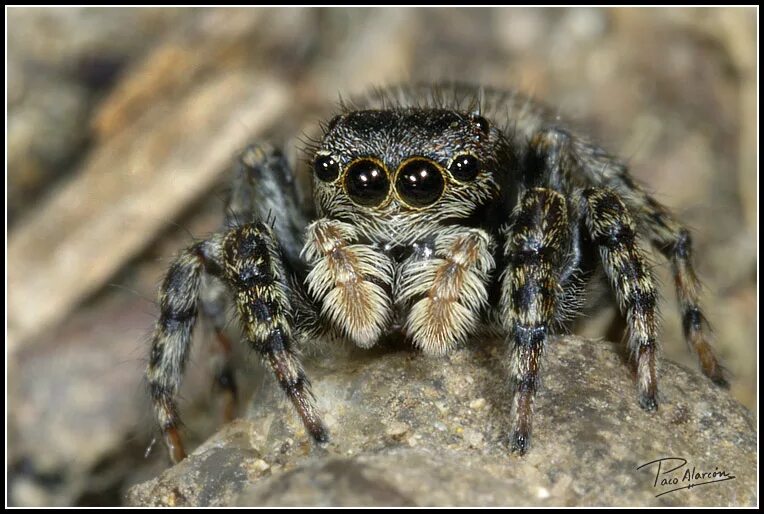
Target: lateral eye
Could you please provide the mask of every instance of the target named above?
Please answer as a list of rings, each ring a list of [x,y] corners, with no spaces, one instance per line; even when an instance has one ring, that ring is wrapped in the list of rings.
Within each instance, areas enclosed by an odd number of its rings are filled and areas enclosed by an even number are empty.
[[[321,155],[316,158],[313,166],[316,177],[320,180],[326,182],[333,182],[339,175],[340,170],[339,163],[331,155]]]
[[[463,182],[473,180],[477,175],[480,169],[480,164],[478,159],[474,156],[470,154],[462,154],[454,158],[448,168],[450,173],[455,179]]]

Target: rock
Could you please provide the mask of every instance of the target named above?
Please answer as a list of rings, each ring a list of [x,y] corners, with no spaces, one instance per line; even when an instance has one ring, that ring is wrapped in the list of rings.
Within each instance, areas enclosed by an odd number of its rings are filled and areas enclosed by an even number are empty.
[[[725,392],[712,386],[702,375],[667,361],[661,361],[660,408],[655,414],[642,411],[638,405],[632,375],[615,345],[567,336],[551,343],[543,363],[543,386],[537,397],[532,448],[524,458],[509,453],[507,443],[509,408],[506,374],[506,353],[502,345],[483,342],[438,359],[406,351],[348,349],[347,354],[330,353],[317,357],[306,365],[332,437],[324,448],[313,445],[273,380],[267,379],[255,396],[246,417],[224,427],[183,462],[154,479],[130,489],[126,501],[133,505],[257,505],[280,506],[309,505],[482,505],[594,505],[699,506],[756,505],[756,433],[752,415]],[[638,469],[642,464],[668,457],[687,459],[686,468],[698,472],[727,471],[734,479],[657,496],[666,490],[688,485],[680,480],[685,468],[660,476],[669,479],[679,476],[679,485],[654,487],[657,464]]]

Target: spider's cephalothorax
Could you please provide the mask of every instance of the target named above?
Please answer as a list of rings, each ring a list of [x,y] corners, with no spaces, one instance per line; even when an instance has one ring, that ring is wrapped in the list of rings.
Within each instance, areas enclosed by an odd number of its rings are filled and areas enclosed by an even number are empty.
[[[237,163],[225,224],[221,232],[183,251],[171,267],[159,292],[161,312],[154,334],[147,376],[158,419],[175,462],[184,456],[175,399],[187,357],[191,333],[199,308],[211,320],[226,356],[231,346],[223,333],[226,298],[233,298],[246,340],[269,365],[309,431],[318,442],[327,438],[295,350],[302,341],[341,338],[366,349],[391,332],[399,332],[425,353],[443,354],[487,327],[502,334],[511,349],[512,421],[510,444],[513,451],[526,452],[530,440],[532,405],[538,385],[540,357],[546,341],[579,304],[581,288],[594,266],[602,266],[629,326],[629,346],[636,362],[638,399],[645,410],[657,409],[656,353],[658,332],[657,293],[639,241],[647,240],[672,263],[686,340],[699,357],[704,374],[720,385],[727,383],[709,344],[704,318],[698,305],[699,285],[690,262],[691,246],[689,232],[634,182],[621,162],[566,130],[542,107],[519,94],[487,91],[458,86],[445,89],[422,86],[378,91],[332,118],[315,147],[310,148],[316,220],[306,220],[312,209],[302,209],[298,201],[291,172],[282,154],[265,144],[248,147]],[[230,362],[224,362],[217,381],[235,398]]]
[[[334,117],[316,153],[314,195],[320,218],[308,226],[303,254],[312,269],[305,281],[309,295],[321,308],[332,326],[361,347],[369,347],[392,328],[402,326],[416,345],[430,352],[443,352],[466,339],[487,305],[490,278],[495,267],[494,252],[497,239],[485,228],[487,217],[494,217],[501,191],[497,179],[501,170],[515,165],[511,146],[501,131],[491,127],[481,115],[442,109],[400,108],[388,110],[358,110]]]

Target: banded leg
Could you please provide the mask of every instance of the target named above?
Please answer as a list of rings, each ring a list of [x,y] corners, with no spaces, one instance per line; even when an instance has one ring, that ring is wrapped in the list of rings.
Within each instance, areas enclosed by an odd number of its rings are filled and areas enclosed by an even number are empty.
[[[599,148],[556,128],[550,128],[539,132],[532,140],[530,157],[539,161],[539,155],[547,155],[550,160],[558,163],[557,172],[550,177],[553,183],[570,183],[577,187],[586,187],[586,184],[616,190],[641,228],[646,231],[653,247],[663,254],[671,264],[687,347],[698,356],[703,372],[716,384],[724,387],[728,386],[723,369],[715,355],[710,342],[710,330],[700,307],[699,300],[701,287],[691,262],[691,238],[688,230],[672,216],[668,209],[655,200],[632,179],[625,165]]]
[[[186,456],[179,430],[180,426],[176,398],[188,357],[192,333],[195,324],[201,279],[205,266],[203,243],[199,243],[182,252],[172,264],[161,286],[159,296],[160,314],[152,336],[149,362],[146,373],[156,418],[161,429],[172,460],[175,464]]]
[[[298,199],[293,174],[282,151],[267,143],[261,142],[249,146],[240,154],[233,168],[231,188],[226,207],[225,229],[231,229],[256,220],[268,220],[272,226],[287,265],[291,271],[302,271],[300,256],[302,234],[307,224],[301,203]]]
[[[571,243],[566,202],[563,196],[555,191],[540,188],[526,191],[512,215],[513,222],[507,231],[504,250],[508,268],[502,278],[501,319],[512,349],[512,383],[514,394],[511,415],[512,421],[511,450],[523,454],[529,449],[532,424],[533,401],[539,385],[539,364],[545,343],[561,307],[562,291],[560,281],[567,259]]]
[[[182,252],[172,265],[160,289],[160,316],[153,335],[149,365],[146,372],[155,411],[173,462],[183,460],[185,453],[179,431],[180,422],[176,399],[188,355],[200,298],[202,275],[205,271],[221,278],[232,291],[236,301],[238,313],[250,344],[262,357],[295,407],[309,433],[319,442],[327,441],[328,435],[313,401],[308,380],[292,347],[291,315],[288,289],[279,250],[270,227],[262,223],[252,223],[217,235]]]
[[[262,219],[271,219],[288,263],[292,269],[299,260],[299,236],[306,222],[298,206],[292,173],[284,156],[278,149],[267,143],[263,142],[250,145],[239,155],[231,170],[231,187],[226,201],[225,216],[222,230],[227,231],[243,225],[253,220]],[[237,397],[237,387],[232,359],[233,355],[232,345],[224,330],[227,323],[226,314],[226,288],[217,278],[206,274],[202,279],[200,308],[213,327],[219,358],[214,361],[216,387],[223,392],[223,420],[230,421],[235,416]]]
[[[223,422],[229,422],[235,418],[238,393],[235,377],[235,367],[233,363],[233,345],[224,331],[227,323],[226,308],[226,290],[224,284],[218,279],[208,274],[203,274],[200,298],[200,307],[205,319],[209,320],[213,328],[217,349],[218,358],[213,362],[215,387],[223,393]]]
[[[648,195],[644,193],[647,215],[643,217],[643,226],[649,231],[651,243],[671,262],[677,297],[681,315],[684,335],[688,348],[697,355],[704,374],[721,387],[729,387],[725,373],[714,352],[710,342],[710,329],[701,309],[699,301],[701,286],[691,261],[692,251],[692,243],[689,231],[674,219],[666,209]]]
[[[353,225],[335,220],[321,219],[309,225],[306,231],[306,240],[302,255],[313,266],[306,279],[307,291],[313,302],[323,305],[321,315],[326,317],[337,330],[360,347],[368,348],[374,345],[391,320],[391,305],[390,294],[393,278],[393,264],[389,257],[369,245],[356,244],[359,238]]]
[[[251,223],[228,232],[223,239],[218,260],[222,263],[222,276],[227,282],[233,293],[239,316],[242,321],[247,341],[253,349],[259,353],[296,409],[306,429],[317,442],[328,441],[328,434],[315,405],[309,383],[293,346],[295,336],[292,329],[292,315],[290,303],[290,293],[280,251],[271,228],[263,223]]]
[[[639,403],[646,410],[657,410],[657,380],[655,366],[658,324],[656,307],[657,297],[653,279],[638,245],[634,222],[620,197],[610,189],[590,188],[582,191],[582,208],[585,221],[592,239],[599,249],[605,272],[617,296],[621,310],[625,314],[630,331],[629,346],[636,359]]]
[[[480,229],[457,229],[440,234],[432,243],[432,257],[426,257],[415,254],[405,260],[401,267],[396,285],[396,298],[400,304],[411,305],[404,328],[407,335],[411,337],[415,345],[430,354],[445,354],[458,344],[463,343],[470,334],[474,333],[481,315],[488,303],[488,293],[486,287],[490,272],[496,267],[492,256],[494,243],[490,235]]]

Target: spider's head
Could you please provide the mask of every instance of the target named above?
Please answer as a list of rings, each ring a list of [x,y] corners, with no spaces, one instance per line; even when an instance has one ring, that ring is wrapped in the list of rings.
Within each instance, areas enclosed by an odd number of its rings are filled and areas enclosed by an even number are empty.
[[[314,194],[318,210],[321,215],[354,221],[371,221],[375,226],[398,227],[417,223],[466,218],[497,195],[496,172],[502,158],[503,135],[481,116],[443,109],[398,108],[387,110],[365,110],[348,112],[332,118],[313,159]]]

